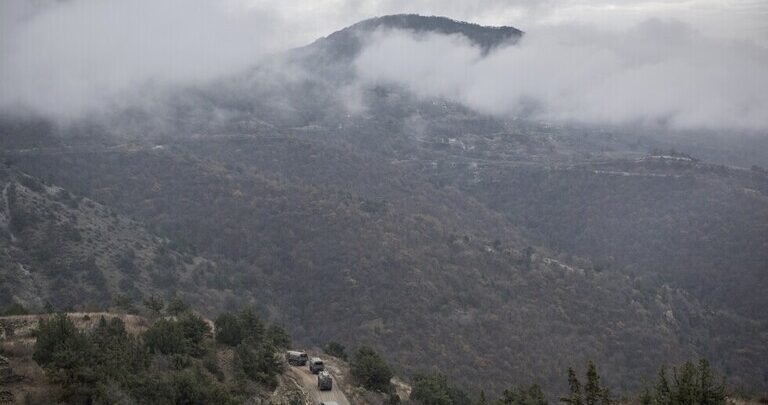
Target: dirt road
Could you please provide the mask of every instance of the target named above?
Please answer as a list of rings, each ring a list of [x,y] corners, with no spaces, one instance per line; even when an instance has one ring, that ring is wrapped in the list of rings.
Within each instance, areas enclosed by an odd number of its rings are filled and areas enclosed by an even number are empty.
[[[320,391],[317,387],[317,376],[313,374],[309,371],[307,366],[293,367],[295,366],[289,366],[290,373],[302,387],[307,396],[314,405],[320,404],[321,402],[334,401],[341,405],[351,405],[343,392],[337,384],[336,375],[332,369],[328,369],[334,380],[333,389],[329,391]]]

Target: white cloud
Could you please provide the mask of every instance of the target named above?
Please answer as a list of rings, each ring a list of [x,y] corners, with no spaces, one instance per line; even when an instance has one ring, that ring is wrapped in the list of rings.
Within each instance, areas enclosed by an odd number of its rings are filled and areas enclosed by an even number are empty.
[[[257,9],[246,12],[230,3],[201,0],[130,0],[80,0],[60,2],[27,3],[23,0],[4,0],[1,7],[5,25],[2,32],[4,37],[0,51],[0,84],[3,90],[0,94],[0,105],[30,105],[44,113],[60,117],[75,116],[98,107],[115,96],[142,86],[185,84],[208,80],[235,72],[255,63],[260,55],[277,49],[278,22],[269,10]]]
[[[686,20],[711,37],[741,29],[741,36],[760,42],[768,31],[768,3],[761,0],[628,0],[620,2],[604,0],[369,0],[285,0],[280,2],[255,0],[1,0],[0,11],[0,108],[23,105],[57,118],[75,117],[143,97],[152,87],[194,84],[241,72],[271,52],[303,44],[367,17],[395,13],[416,13],[445,16],[484,24],[513,25],[530,33],[519,47],[511,48],[480,61],[477,51],[459,38],[433,38],[431,45],[400,39],[398,44],[378,44],[381,52],[395,52],[384,47],[401,46],[415,56],[400,66],[382,64],[379,72],[365,69],[371,80],[392,77],[412,83],[417,91],[442,94],[463,100],[486,111],[513,112],[541,104],[558,117],[580,116],[625,119],[673,115],[678,123],[707,121],[760,123],[764,120],[765,50],[756,47],[728,44],[708,39],[679,25],[658,25],[659,38],[649,26],[612,35],[596,29],[565,29],[574,22],[596,27],[622,25],[654,15],[671,16]],[[417,56],[426,53],[446,63],[436,66]],[[562,42],[566,35],[574,35],[578,43]],[[410,78],[404,76],[411,68],[420,73]],[[631,52],[623,51],[624,41],[632,43]]]
[[[624,31],[608,31],[582,27],[561,27],[529,32],[518,45],[502,48],[483,58],[480,51],[461,37],[436,35],[415,37],[403,31],[379,33],[356,61],[358,75],[364,83],[392,83],[405,86],[423,96],[439,96],[453,99],[487,113],[509,115],[531,114],[542,119],[583,121],[601,123],[664,123],[676,127],[768,129],[768,50],[748,43],[708,39],[680,23],[651,20]]]

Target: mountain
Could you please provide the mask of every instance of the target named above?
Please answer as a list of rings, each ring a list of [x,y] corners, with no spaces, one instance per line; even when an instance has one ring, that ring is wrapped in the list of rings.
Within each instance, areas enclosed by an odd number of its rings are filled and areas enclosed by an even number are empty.
[[[108,305],[118,293],[139,300],[153,295],[180,296],[210,316],[247,305],[258,307],[266,319],[284,323],[300,345],[321,346],[333,339],[349,346],[374,345],[404,375],[438,369],[473,389],[503,390],[513,384],[541,382],[552,398],[566,388],[565,368],[595,360],[616,393],[632,392],[654,376],[658,366],[704,356],[735,385],[766,389],[768,319],[764,312],[766,224],[766,175],[760,171],[722,167],[676,153],[651,153],[613,133],[484,115],[446,99],[417,97],[404,88],[380,86],[360,90],[361,111],[350,111],[344,85],[354,81],[352,62],[366,36],[380,27],[464,35],[488,51],[521,36],[515,28],[482,27],[442,18],[408,15],[367,20],[214,85],[172,90],[150,109],[123,110],[53,131],[30,144],[2,135],[7,211],[3,285],[14,293],[1,295],[34,307],[48,300],[58,306]],[[7,124],[4,133],[38,132],[33,125]],[[135,275],[121,268],[132,261]],[[30,217],[19,230],[13,222]]]
[[[201,300],[210,293],[197,285],[194,289],[184,288],[203,272],[210,274],[215,268],[215,264],[196,256],[191,252],[147,231],[143,225],[87,198],[75,195],[64,189],[51,185],[12,169],[0,168],[0,179],[2,188],[0,252],[0,307],[22,302],[26,307],[39,308],[51,303],[56,308],[84,308],[109,304],[120,294],[135,300],[150,295],[162,296],[179,290],[190,291]]]
[[[453,20],[445,17],[433,16],[424,16],[413,14],[399,14],[379,17],[365,20],[321,38],[307,46],[293,51],[301,55],[306,53],[329,60],[340,60],[349,61],[359,53],[368,37],[374,32],[382,30],[403,30],[418,34],[462,35],[486,53],[497,47],[504,45],[513,45],[522,37],[523,32],[516,28],[508,26],[491,27]]]

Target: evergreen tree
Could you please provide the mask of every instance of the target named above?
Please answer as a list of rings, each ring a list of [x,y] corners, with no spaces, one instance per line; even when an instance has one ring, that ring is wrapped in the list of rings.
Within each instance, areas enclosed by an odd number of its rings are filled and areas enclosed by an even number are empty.
[[[176,296],[168,303],[166,310],[169,315],[177,316],[189,310],[189,307],[180,297]]]
[[[153,295],[144,299],[143,303],[146,308],[150,310],[151,314],[155,315],[159,315],[162,310],[164,306],[164,302],[162,298]]]
[[[342,359],[346,361],[348,357],[345,346],[340,343],[334,341],[330,341],[324,349],[324,352],[329,355]]]
[[[393,375],[389,366],[383,358],[371,348],[367,346],[360,346],[354,356],[351,365],[351,374],[360,385],[370,390],[385,392],[391,392],[391,387],[390,380]]]
[[[240,318],[234,314],[228,313],[224,313],[218,316],[214,322],[216,333],[216,341],[220,343],[235,347],[242,342],[244,335],[244,329]]]
[[[570,393],[569,397],[560,398],[562,402],[572,405],[585,405],[581,389],[581,384],[579,381],[573,368],[569,367],[568,370],[568,381]]]
[[[659,372],[657,383],[655,389],[655,405],[672,405],[671,391],[668,379],[666,373],[666,369],[663,365]]]
[[[645,387],[642,392],[640,396],[639,401],[641,405],[653,405],[654,403],[654,399],[649,388]]]
[[[690,361],[685,363],[678,369],[674,369],[673,372],[674,390],[672,392],[672,398],[675,405],[696,405],[699,397],[698,390],[699,392],[697,373],[695,366]]]
[[[285,329],[279,324],[273,323],[266,331],[266,339],[269,343],[277,348],[284,349],[290,347],[291,343],[291,337]]]
[[[243,339],[249,339],[258,345],[264,338],[265,332],[264,324],[258,315],[250,308],[245,308],[240,312],[239,316],[242,327]]]
[[[445,376],[441,374],[429,374],[425,375],[415,375],[414,382],[410,398],[424,405],[470,405],[472,402],[469,397],[465,392],[451,384]]]
[[[594,362],[590,361],[588,362],[587,377],[587,381],[584,390],[584,401],[586,405],[596,405],[601,404],[606,405],[611,403],[608,389],[601,386],[600,383],[600,379],[595,366]]]
[[[277,384],[276,376],[283,372],[283,365],[280,359],[277,355],[273,346],[266,344],[256,348],[244,342],[235,349],[235,361],[236,369],[243,377],[266,384],[271,387],[275,387]]]
[[[504,391],[501,398],[497,402],[501,405],[548,405],[544,394],[541,388],[538,384],[534,384],[527,388],[521,387],[513,387],[510,389]]]
[[[487,405],[488,402],[487,401],[484,390],[481,390],[478,401],[477,400],[477,405]]]
[[[47,320],[42,318],[39,322],[36,342],[34,346],[33,359],[44,369],[50,381],[62,387],[62,401],[70,403],[91,403],[95,395],[99,375],[94,368],[94,350],[86,335],[78,330],[65,313],[59,313]]]
[[[715,383],[715,378],[710,368],[709,362],[705,359],[700,359],[699,364],[699,403],[702,405],[720,405],[726,403],[726,389],[724,381],[719,384]]]
[[[654,388],[655,392],[652,397],[649,392],[644,392],[640,399],[643,404],[664,405],[723,405],[727,404],[726,387],[724,382],[716,383],[708,362],[703,359],[698,362],[698,367],[689,361],[678,368],[673,369],[672,382],[668,379],[665,366],[660,369],[657,382]]]

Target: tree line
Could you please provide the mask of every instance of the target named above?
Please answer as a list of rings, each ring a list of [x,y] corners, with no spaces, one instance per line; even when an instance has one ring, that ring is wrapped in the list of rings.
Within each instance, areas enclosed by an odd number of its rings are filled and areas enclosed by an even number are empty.
[[[46,371],[50,382],[59,388],[56,400],[75,404],[112,403],[194,404],[238,404],[259,392],[272,391],[278,386],[278,376],[286,370],[279,353],[291,345],[291,336],[278,323],[266,324],[253,309],[222,313],[214,320],[215,334],[207,322],[179,302],[172,302],[167,311],[175,314],[157,318],[145,331],[137,334],[129,333],[120,317],[100,318],[92,330],[79,330],[68,314],[59,313],[40,319],[32,358]],[[483,390],[475,396],[461,388],[461,384],[437,372],[419,373],[412,377],[412,391],[409,398],[399,397],[391,381],[394,374],[388,362],[370,346],[360,346],[349,357],[343,344],[331,341],[324,349],[326,354],[349,361],[353,383],[371,391],[383,393],[388,404],[409,403],[428,405],[548,405],[548,398],[539,384],[513,386],[505,390],[496,398],[489,398]],[[634,401],[643,405],[723,405],[727,403],[727,391],[724,380],[716,376],[705,359],[695,364],[691,362],[669,369],[662,367],[654,384],[645,388]],[[618,401],[600,379],[595,363],[589,361],[583,380],[572,367],[567,370],[569,392],[558,400],[564,405],[611,405]],[[232,351],[232,362],[227,371],[220,362],[218,354],[221,349]]]

